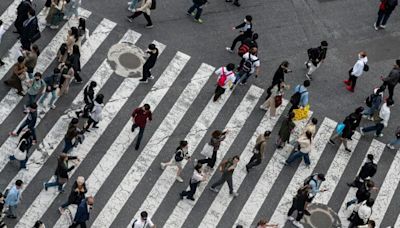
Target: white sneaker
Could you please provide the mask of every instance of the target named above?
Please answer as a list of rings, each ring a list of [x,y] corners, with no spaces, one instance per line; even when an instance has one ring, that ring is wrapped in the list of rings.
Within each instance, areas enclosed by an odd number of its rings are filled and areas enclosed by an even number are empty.
[[[129,5],[130,5],[133,3],[131,2],[126,3]]]
[[[181,183],[183,182],[183,179],[179,176],[178,177],[177,175],[176,180]]]
[[[166,166],[164,163],[161,163],[160,166],[162,170],[165,170]]]
[[[154,79],[154,76],[152,75],[151,74],[148,78],[152,80]]]
[[[217,193],[219,192],[219,190],[215,188],[211,187],[209,189],[214,192]]]
[[[374,28],[376,31],[380,29],[376,26],[376,23],[374,23]]]
[[[54,104],[50,106],[51,109],[55,109],[56,107]]]
[[[386,146],[391,149],[394,150],[395,148],[393,145],[389,144],[386,145]]]
[[[363,137],[365,134],[363,131],[364,128],[362,127],[360,127],[360,132]]]
[[[233,53],[233,49],[232,51],[230,47],[226,47],[226,50],[231,53]]]
[[[194,165],[197,165],[198,163],[198,159],[194,159]]]
[[[383,133],[378,134],[380,135],[375,134],[376,137],[383,137]]]
[[[269,109],[265,108],[262,104],[260,107],[260,109],[267,111]]]
[[[379,27],[383,29],[387,28],[386,27],[386,25],[380,25]]]
[[[232,192],[230,195],[234,197],[234,198],[240,195],[238,194],[240,193],[234,192]]]
[[[304,226],[298,221],[295,220],[291,223],[293,223],[293,225],[299,228],[304,228]]]
[[[287,220],[292,221],[296,220],[293,218],[295,217],[290,216],[289,217],[288,215]]]

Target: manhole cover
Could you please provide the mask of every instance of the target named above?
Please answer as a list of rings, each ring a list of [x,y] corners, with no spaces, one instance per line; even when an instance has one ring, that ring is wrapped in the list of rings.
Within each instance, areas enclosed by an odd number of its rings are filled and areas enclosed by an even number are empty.
[[[132,44],[128,43],[117,43],[111,47],[108,53],[108,60],[113,63],[111,65],[116,74],[125,77],[141,77],[142,71],[142,66],[145,61],[143,56],[145,55],[142,49]]]
[[[133,69],[137,68],[141,66],[141,62],[139,58],[135,55],[131,53],[124,53],[119,56],[119,63],[124,67],[129,69]]]
[[[329,228],[341,228],[341,224],[340,219],[336,212],[335,212],[330,208],[328,206],[321,204],[316,203],[308,205],[308,210],[311,214],[311,216],[304,216],[303,218],[305,222],[303,223],[305,228],[322,228],[320,227]]]

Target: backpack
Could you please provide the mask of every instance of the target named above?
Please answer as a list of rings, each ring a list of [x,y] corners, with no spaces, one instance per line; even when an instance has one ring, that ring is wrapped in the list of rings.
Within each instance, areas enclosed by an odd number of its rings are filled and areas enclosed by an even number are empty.
[[[317,46],[317,48],[309,48],[307,51],[307,52],[309,59],[315,60],[316,59],[320,56],[320,50]]]
[[[242,43],[239,47],[238,51],[238,55],[241,57],[243,57],[244,54],[248,52],[249,52],[250,48],[250,46],[246,43]]]
[[[178,149],[175,153],[175,161],[179,162],[183,160],[184,159],[183,152],[181,149]]]
[[[368,175],[369,177],[373,177],[377,171],[377,164],[371,162],[370,164],[370,168],[371,168],[369,171]]]
[[[306,92],[308,91],[306,91],[300,92],[298,91],[296,92],[292,95],[290,99],[290,103],[294,106],[298,106],[300,102],[302,94]],[[299,88],[300,90],[300,87]]]
[[[229,74],[225,74],[224,69],[222,66],[221,74],[219,78],[217,84],[219,85],[217,86],[223,87],[225,84],[228,76],[232,74],[232,72]]]
[[[368,70],[369,72],[369,66],[366,64],[364,64],[363,71],[367,72]]]
[[[156,0],[152,0],[152,4],[151,5],[150,10],[152,10],[156,9]]]
[[[375,100],[377,96],[380,96],[378,95],[377,95],[374,93],[372,94],[366,98],[365,102],[368,107],[372,107],[372,104],[374,100]]]
[[[254,61],[255,62],[259,60],[258,58],[254,60],[252,60],[250,56],[251,56],[249,53],[249,58],[246,59],[243,64],[241,68],[242,71],[246,73],[249,73],[252,69]]]
[[[306,178],[303,183],[303,186],[310,185],[308,184],[312,181],[315,181],[316,183],[316,180],[312,178],[317,175],[319,174],[317,173],[315,173],[311,175]]]

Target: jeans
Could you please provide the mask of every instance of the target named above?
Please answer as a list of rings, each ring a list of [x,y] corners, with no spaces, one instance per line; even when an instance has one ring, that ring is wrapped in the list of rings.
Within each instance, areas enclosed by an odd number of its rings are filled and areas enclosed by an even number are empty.
[[[218,181],[214,183],[211,187],[213,188],[217,188],[216,187],[221,185],[226,181],[228,184],[229,189],[229,193],[232,194],[233,192],[232,174],[233,173],[224,172]]]
[[[190,15],[196,8],[196,12],[195,19],[198,20],[200,18],[202,11],[201,5],[194,3],[193,4],[189,9],[188,12]]]
[[[135,149],[138,150],[140,145],[140,143],[142,139],[144,132],[145,128],[143,127],[144,128],[139,127],[135,122],[132,126],[131,131],[134,132],[134,131],[138,126],[139,128],[139,132],[136,143]]]
[[[64,146],[63,153],[69,153],[69,152],[73,147],[72,140],[65,138],[64,139]]]
[[[310,165],[310,161],[308,153],[304,153],[300,151],[296,151],[294,152],[290,155],[286,161],[286,163],[290,164],[291,163],[295,160],[302,157],[304,158],[304,163],[305,161],[306,165]]]
[[[29,98],[27,105],[28,106],[29,106],[34,103],[36,102],[37,94],[36,95],[32,95],[28,94],[28,98]]]
[[[250,160],[246,166],[247,169],[250,169],[254,167],[255,166],[259,166],[257,165],[261,164],[262,159],[261,158],[261,153],[254,153]]]
[[[377,28],[378,26],[383,25],[383,26],[386,25],[387,21],[389,18],[392,12],[393,11],[389,11],[379,10],[378,13],[378,17],[376,23]]]
[[[365,134],[365,132],[376,131],[376,133],[375,133],[377,136],[380,135],[384,127],[385,126],[381,123],[377,123],[377,124],[367,127],[363,128],[362,130]]]
[[[362,114],[372,117],[375,112],[376,111],[378,110],[374,107],[369,107],[369,108],[365,110]]]
[[[58,176],[54,182],[46,182],[45,185],[46,188],[51,187],[58,186],[58,190],[61,191],[63,190],[63,184],[59,183],[58,178]]]
[[[179,194],[182,196],[186,196],[189,199],[194,199],[193,197],[196,191],[197,187],[200,182],[192,183],[190,181],[189,186],[190,186],[190,190],[188,191],[183,191]]]
[[[135,9],[138,2],[138,0],[132,0],[129,7],[129,10]]]
[[[231,48],[232,52],[234,50],[237,43],[238,42],[240,41],[241,42],[247,38],[247,36],[246,36],[244,34],[237,36],[233,41],[232,46],[231,44]]]
[[[398,145],[400,145],[400,138],[397,138],[393,140],[388,143],[393,146]]]
[[[24,121],[24,122],[17,131],[16,134],[19,135],[23,129],[24,129],[27,125],[32,134],[33,138],[33,140],[34,140],[38,139],[36,137],[36,132],[34,127],[30,127],[29,124],[30,126],[30,122],[27,120]]]
[[[16,213],[17,205],[12,205],[14,206],[9,205],[8,208],[8,210],[6,212],[7,215],[12,216],[16,216]]]
[[[46,91],[42,96],[39,101],[39,102],[42,106],[44,102],[49,94],[51,93],[51,97],[52,96],[49,104],[52,105],[54,105],[54,103],[57,97],[56,90],[53,90],[49,92]]]
[[[27,155],[25,160],[19,160],[20,164],[20,169],[24,169],[26,168],[26,164],[28,160],[28,156]],[[11,160],[15,160],[17,159],[13,156],[15,155],[13,155],[9,156],[9,159]],[[28,153],[28,152],[29,151],[25,152]]]
[[[244,84],[248,81],[247,80],[251,75],[251,73],[247,73],[242,71],[239,71],[235,76],[236,78],[234,82],[234,84],[237,84],[239,81]]]
[[[140,11],[136,11],[133,15],[129,16],[130,19],[134,19],[135,18],[142,14],[143,14],[147,22],[147,26],[151,26],[152,24],[151,18],[150,17],[147,13]]]

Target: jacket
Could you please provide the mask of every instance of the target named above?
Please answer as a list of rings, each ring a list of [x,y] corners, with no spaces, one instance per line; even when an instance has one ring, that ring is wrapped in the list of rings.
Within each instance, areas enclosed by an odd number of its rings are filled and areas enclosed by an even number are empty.
[[[367,57],[362,57],[364,58],[359,58],[353,67],[351,73],[351,75],[358,77],[360,77],[362,74],[364,70],[364,65],[367,64],[368,60]]]
[[[272,84],[273,86],[285,81],[284,77],[285,73],[285,69],[280,66],[279,67],[276,71],[273,77]]]
[[[388,85],[394,86],[398,83],[400,83],[400,68],[393,68],[387,77],[383,79],[384,83]]]
[[[371,161],[369,161],[365,163],[364,164],[361,169],[358,175],[362,180],[363,178],[363,180],[373,176],[373,175],[371,176],[372,171],[375,170],[376,172],[375,168],[375,164]]]
[[[25,39],[30,40],[39,30],[38,24],[38,20],[36,16],[31,17],[33,18],[28,19],[26,19],[30,21],[24,21],[23,24],[21,36],[21,39]]]
[[[149,56],[146,61],[144,65],[145,66],[149,68],[151,68],[155,65],[159,52],[159,51],[156,47],[156,52],[154,53],[150,51],[146,52],[150,55]]]
[[[300,151],[304,153],[307,153],[311,152],[311,140],[310,140],[304,135],[303,135],[296,141],[298,142],[300,147]]]
[[[93,103],[94,97],[94,90],[89,84],[84,90],[84,100],[85,104],[89,104]]]
[[[87,189],[85,183],[83,185],[83,192],[77,191],[76,190],[76,189],[78,185],[76,181],[75,181],[72,187],[71,192],[68,198],[68,202],[72,204],[76,204],[79,205],[85,198],[85,194],[87,193]]]
[[[281,125],[281,127],[279,131],[279,137],[281,138],[282,142],[286,142],[289,141],[290,135],[293,130],[295,127],[296,126],[294,122],[288,118],[284,119]]]
[[[96,122],[98,122],[102,120],[102,114],[103,104],[100,104],[95,101],[94,102],[94,106],[91,112],[90,113],[90,117]]]
[[[152,0],[142,0],[142,2],[141,7],[137,9],[137,11],[141,11],[147,14],[148,15],[150,15],[151,9],[150,9],[152,4]]]
[[[37,119],[37,111],[31,112],[31,110],[28,114],[27,119],[25,120],[28,124],[28,127],[31,128],[35,128],[36,123]]]
[[[19,203],[21,194],[21,190],[19,189],[14,185],[10,190],[5,200],[5,204],[11,206],[15,206]]]
[[[252,29],[252,23],[248,24],[244,22],[235,27],[235,29],[241,29],[241,30],[243,33],[245,37],[252,37],[253,32]]]
[[[62,75],[58,74],[52,74],[52,75],[45,78],[44,80],[48,88],[49,87],[52,89],[47,88],[46,92],[47,91],[51,91],[54,90],[58,87],[60,80],[60,76]]]
[[[136,108],[132,114],[132,116],[134,119],[134,123],[137,124],[140,128],[144,128],[147,122],[147,119],[152,120],[152,114],[150,110],[146,111],[146,114],[145,111],[141,108]]]
[[[300,103],[299,101],[299,106],[305,107],[309,102],[309,93],[307,89],[307,88],[302,85],[297,85],[294,92],[297,93],[295,92],[300,92],[301,94]]]
[[[87,222],[85,221],[89,220],[89,213],[87,201],[85,198],[84,200],[82,200],[78,207],[74,218],[74,222],[76,223]]]
[[[76,126],[75,126],[71,124],[70,124],[68,128],[67,132],[65,136],[66,139],[71,140],[75,138],[79,133],[79,132]]]
[[[68,172],[69,172],[75,168],[75,166],[68,167],[68,161],[69,160],[78,159],[77,158],[77,156],[68,156],[68,160],[65,161],[58,159],[58,164],[55,173],[56,176],[60,178],[67,178],[68,180]]]

